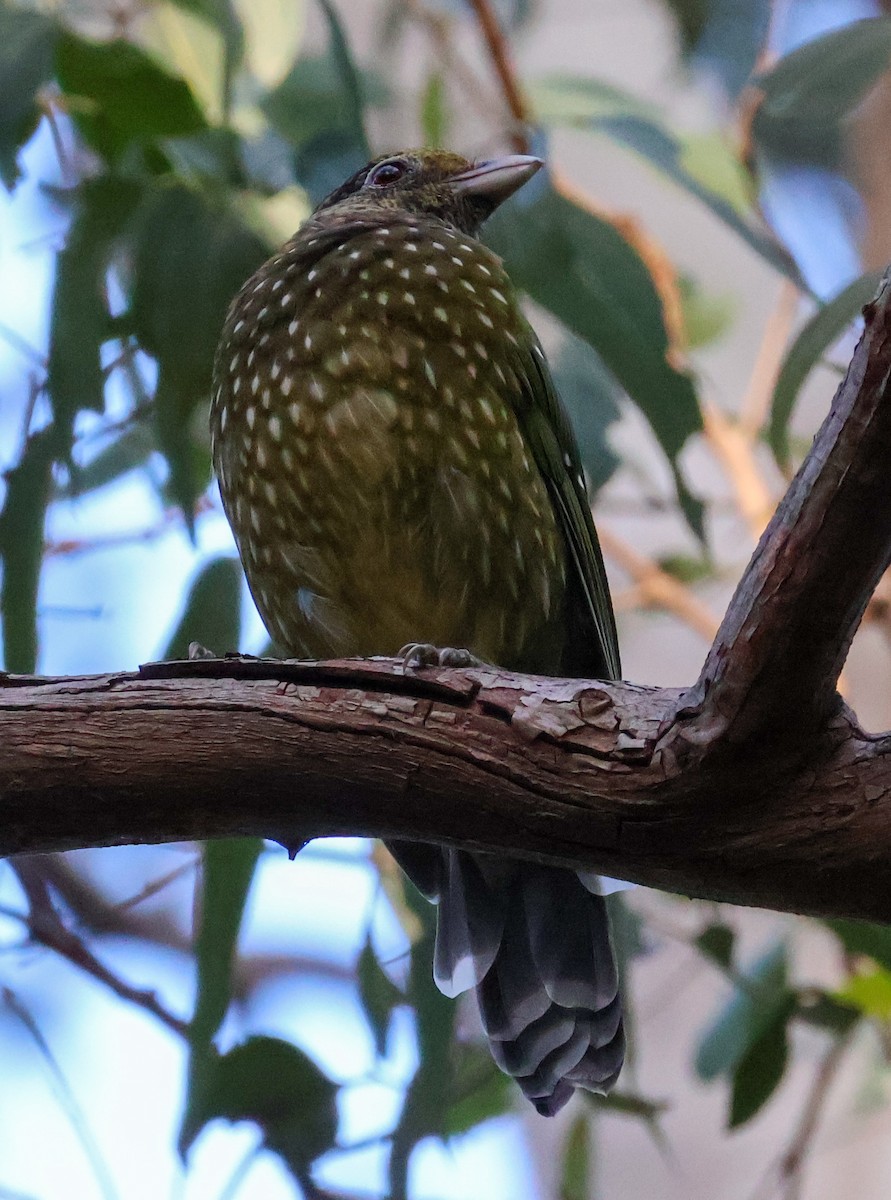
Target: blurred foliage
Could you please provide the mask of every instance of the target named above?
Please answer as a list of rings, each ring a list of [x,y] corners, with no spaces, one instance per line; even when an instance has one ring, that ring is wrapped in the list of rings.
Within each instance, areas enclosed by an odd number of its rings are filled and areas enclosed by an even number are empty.
[[[473,16],[465,0],[430,0],[427,24],[417,24],[417,6],[391,2],[373,63],[357,61],[351,48],[350,7],[316,0],[316,33],[273,80],[256,72],[244,6],[225,0],[175,0],[177,38],[168,42],[121,15],[100,37],[76,5],[0,4],[0,179],[11,192],[22,182],[23,150],[38,128],[51,131],[60,154],[60,183],[44,186],[67,230],[56,257],[45,368],[34,377],[16,446],[5,452],[0,537],[3,660],[7,671],[32,672],[39,665],[41,568],[47,513],[143,471],[168,514],[175,506],[190,534],[212,503],[206,414],[214,349],[228,301],[281,236],[276,210],[292,222],[374,153],[394,148],[380,131],[394,114],[415,113],[417,140],[447,143],[460,128],[466,76],[442,50]],[[771,12],[768,0],[665,0],[683,62],[719,81],[726,105],[710,131],[676,129],[662,110],[608,81],[564,72],[523,81],[536,118],[535,145],[544,149],[555,130],[568,127],[634,156],[689,204],[689,221],[717,220],[809,305],[809,315],[785,352],[759,450],[788,472],[796,443],[789,430],[799,392],[876,289],[875,271],[841,282],[829,303],[815,302],[800,262],[760,218],[757,201],[766,165],[793,162],[836,168],[844,163],[850,122],[891,59],[891,17],[857,22],[792,51],[758,75]],[[616,450],[615,425],[632,406],[652,432],[672,483],[660,501],[695,538],[658,558],[663,570],[690,589],[715,579],[707,501],[690,478],[684,452],[703,435],[697,352],[733,330],[737,310],[732,279],[715,296],[693,272],[680,274],[645,229],[570,187],[556,170],[541,174],[493,219],[485,234],[527,296],[549,316],[555,377],[580,441],[583,462],[594,491],[624,472],[650,496],[658,488]],[[221,1037],[235,1006],[236,944],[263,847],[250,839],[204,847],[194,945],[196,984],[180,1142],[184,1156],[209,1122],[250,1120],[305,1194],[321,1196],[312,1175],[322,1155],[337,1154],[341,1087],[308,1054],[274,1036]],[[740,966],[732,918],[711,908],[688,942],[730,990],[700,1039],[695,1066],[703,1081],[724,1081],[729,1129],[753,1119],[785,1080],[797,1025],[807,1024],[834,1047],[867,1022],[885,1032],[891,1016],[891,931],[839,920],[822,926],[846,958],[835,990],[799,986],[783,942]],[[417,1062],[388,1141],[390,1197],[409,1196],[411,1154],[424,1138],[453,1139],[517,1107],[516,1092],[431,980],[435,911],[409,888],[400,902],[387,893],[411,943],[404,963],[382,963],[369,926],[355,963],[354,987],[379,1060],[386,1056],[396,1013],[411,1010]],[[164,655],[183,658],[193,639],[222,654],[240,644],[244,588],[237,561],[223,555],[197,569]],[[558,1183],[563,1200],[590,1197],[597,1168],[595,1126],[608,1115],[641,1122],[659,1141],[666,1100],[639,1093],[632,1077],[616,1094],[577,1105],[563,1141]],[[610,897],[619,966],[628,999],[631,1065],[639,1057],[629,968],[657,939],[624,898]],[[421,27],[441,39],[413,91],[387,67],[402,35]],[[506,29],[520,36],[536,13],[529,2],[496,5]],[[507,134],[494,123],[489,141]]]

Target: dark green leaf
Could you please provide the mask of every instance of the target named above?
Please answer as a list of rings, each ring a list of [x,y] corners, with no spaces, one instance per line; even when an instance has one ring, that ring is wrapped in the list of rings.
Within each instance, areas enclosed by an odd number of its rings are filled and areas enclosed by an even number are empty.
[[[821,307],[802,329],[787,354],[774,389],[768,435],[771,446],[779,462],[787,464],[789,460],[788,426],[798,394],[808,374],[877,292],[882,272],[872,271],[856,279],[825,305]]]
[[[197,406],[209,398],[214,353],[228,304],[239,288],[268,255],[267,246],[229,211],[216,209],[202,196],[181,184],[152,190],[134,221],[135,257],[133,287],[133,327],[141,345],[158,360],[159,378],[155,402],[159,446],[170,465],[172,494],[190,520],[196,498],[206,484],[209,461],[206,448],[197,447],[190,422]]]
[[[56,44],[60,29],[55,20],[39,12],[9,7],[0,4],[0,177],[7,189],[12,189],[18,177],[17,152],[30,136],[36,126],[39,116],[36,98],[39,89],[52,79]]]
[[[607,441],[607,429],[620,417],[619,400],[620,392],[614,379],[590,345],[579,338],[567,337],[552,365],[552,371],[557,390],[568,413],[578,442],[582,461],[593,496],[609,479],[620,462]]]
[[[0,519],[0,558],[3,567],[0,588],[0,613],[2,617],[4,667],[11,673],[34,673],[38,655],[37,602],[44,543],[45,516],[52,490],[52,469],[59,447],[56,431],[51,427],[30,437],[20,460],[6,475],[6,496]]]
[[[137,182],[108,176],[100,176],[82,184],[78,190],[76,210],[64,248],[59,255],[53,292],[48,371],[48,390],[56,424],[61,429],[70,428],[77,413],[82,409],[103,410],[105,380],[100,354],[102,344],[112,336],[107,291],[109,269],[127,224],[142,195],[141,187]]]
[[[241,1073],[232,1065],[226,1066],[231,1054],[220,1060],[213,1046],[213,1038],[225,1016],[232,995],[232,972],[240,927],[248,894],[262,847],[261,839],[229,839],[205,843],[204,850],[199,926],[195,944],[197,991],[195,1007],[189,1031],[190,1048],[186,1102],[180,1133],[180,1151],[184,1154],[205,1123],[217,1116],[231,1116],[230,1109],[238,1103],[238,1084],[242,1082],[245,1095],[250,1095],[251,1080],[244,1081],[243,1075],[253,1061],[241,1066]]]
[[[706,0],[707,15],[690,46],[695,61],[719,77],[731,99],[736,97],[747,83],[767,40],[772,12],[772,0],[710,0]],[[676,4],[696,8],[703,0],[670,0]]]
[[[831,31],[796,48],[768,71],[758,76],[756,82],[764,95],[761,110],[776,118],[798,116],[833,121],[848,115],[858,106],[864,95],[891,63],[891,17],[878,17],[853,22]]]
[[[690,495],[677,469],[677,458],[688,437],[702,427],[693,380],[668,362],[669,344],[660,297],[642,260],[614,226],[559,195],[546,181],[534,181],[512,202],[500,209],[486,226],[486,239],[503,258],[515,283],[593,347],[646,416],[671,463],[683,508],[697,535],[702,535],[702,505]]]
[[[723,969],[728,969],[732,964],[735,933],[729,926],[720,923],[716,923],[711,925],[695,939],[695,943],[702,954],[709,958]]]
[[[884,968],[891,970],[891,926],[863,921],[845,920],[828,920],[823,923],[840,938],[846,950],[851,953],[865,955],[873,959]]]
[[[697,1072],[704,1081],[733,1072],[762,1034],[775,1023],[778,1013],[787,1009],[792,995],[787,984],[787,962],[785,946],[780,942],[759,958],[741,978],[735,992],[706,1030],[700,1041],[695,1062]]]
[[[454,1059],[453,1052],[455,1004],[440,993],[433,980],[432,967],[436,925],[435,908],[410,884],[405,891],[406,901],[421,923],[423,934],[414,944],[411,951],[407,999],[415,1010],[419,1066],[408,1088],[399,1122],[393,1134],[389,1170],[389,1185],[393,1200],[404,1200],[407,1195],[409,1160],[413,1149],[425,1136],[444,1136],[449,1097],[453,1092]]]
[[[477,1045],[454,1045],[453,1050],[454,1067],[453,1096],[444,1117],[443,1133],[447,1138],[460,1135],[494,1117],[502,1115],[512,1107],[515,1095],[511,1079],[497,1067],[488,1050]]]
[[[374,1036],[377,1055],[383,1056],[386,1051],[386,1039],[391,1015],[394,1008],[403,1001],[403,996],[381,967],[368,935],[359,957],[357,971],[360,997],[365,1014]]]
[[[560,1189],[560,1200],[590,1200],[591,1156],[591,1118],[588,1114],[580,1113],[571,1126],[564,1145],[562,1175]]]
[[[310,1164],[333,1145],[337,1133],[336,1087],[302,1051],[287,1042],[257,1035],[212,1062],[198,1103],[191,1112],[181,1134],[180,1151],[185,1154],[203,1127],[212,1120],[222,1118],[230,1121],[253,1120],[262,1129],[265,1147],[279,1155],[298,1183],[306,1181]]]
[[[791,1002],[784,1008],[778,1009],[772,1021],[750,1045],[734,1072],[733,1077],[728,1128],[736,1128],[751,1119],[764,1105],[778,1086],[784,1074],[788,1059],[788,1040],[787,1025],[794,1006]]]
[[[122,432],[84,465],[78,467],[72,485],[62,492],[63,496],[83,495],[106,486],[146,463],[156,448],[153,436],[145,421],[136,421]]]
[[[195,950],[198,982],[196,1004],[190,1028],[190,1041],[196,1050],[209,1044],[226,1014],[231,997],[232,971],[238,938],[248,894],[263,845],[261,838],[212,840],[204,845],[200,921]]]
[[[356,68],[341,24],[334,8],[327,0],[319,0],[328,26],[329,39],[327,51],[318,57],[299,59],[286,78],[264,98],[261,106],[271,123],[296,149],[296,167],[299,180],[315,204],[372,157],[364,125],[365,86]]]
[[[860,1011],[849,1003],[841,1001],[838,997],[822,991],[816,993],[809,991],[799,994],[797,1014],[800,1018],[817,1027],[835,1034],[846,1034],[860,1018]]]
[[[184,612],[162,656],[162,660],[186,659],[188,655],[190,642],[195,641],[221,656],[230,651],[239,649],[241,623],[242,571],[238,559],[227,556],[212,560],[203,567],[191,585]]]
[[[798,285],[802,281],[793,260],[774,239],[746,221],[727,199],[707,187],[686,168],[683,159],[683,147],[679,140],[658,124],[635,114],[620,114],[601,118],[593,123],[593,128],[603,132],[643,157],[670,179],[691,194],[778,271],[785,275]]]
[[[755,81],[763,93],[763,100],[756,113],[751,128],[752,136],[759,147],[770,155],[786,159],[818,162],[831,167],[839,162],[842,149],[842,123],[853,111],[887,68],[891,59],[891,17],[877,17],[853,22],[798,47]]]
[[[102,155],[114,159],[131,141],[190,134],[206,127],[206,121],[187,83],[169,73],[137,46],[127,41],[91,42],[66,30],[58,43],[56,57],[57,77],[80,129],[87,141]]]
[[[709,0],[665,0],[665,5],[670,9],[676,20],[684,51],[687,55],[695,48],[706,27],[710,7]]]

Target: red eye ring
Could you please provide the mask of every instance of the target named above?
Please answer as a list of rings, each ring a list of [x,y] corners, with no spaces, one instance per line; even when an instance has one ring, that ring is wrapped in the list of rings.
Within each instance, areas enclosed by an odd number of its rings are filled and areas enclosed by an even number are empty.
[[[370,172],[366,179],[366,186],[379,187],[384,187],[394,183],[401,179],[407,172],[407,165],[397,160],[381,163]]]

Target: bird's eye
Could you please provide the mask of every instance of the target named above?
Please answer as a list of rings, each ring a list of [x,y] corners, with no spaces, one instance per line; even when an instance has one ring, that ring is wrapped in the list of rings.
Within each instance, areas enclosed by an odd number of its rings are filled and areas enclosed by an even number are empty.
[[[398,181],[406,174],[408,167],[406,163],[398,160],[381,163],[370,172],[366,179],[366,186],[377,187],[385,187]]]

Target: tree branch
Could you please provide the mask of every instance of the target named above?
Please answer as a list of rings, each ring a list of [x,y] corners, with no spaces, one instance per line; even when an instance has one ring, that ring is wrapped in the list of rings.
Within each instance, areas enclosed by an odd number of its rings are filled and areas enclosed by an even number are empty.
[[[887,920],[891,911],[891,813],[891,735],[867,736],[834,692],[837,675],[867,601],[891,554],[891,275],[877,301],[866,309],[866,331],[829,417],[761,542],[734,598],[698,683],[691,691],[521,676],[492,669],[406,671],[394,660],[299,663],[239,658],[150,665],[135,673],[63,679],[0,676],[0,853],[44,851],[82,846],[255,834],[298,847],[310,837],[341,834],[400,836],[586,867],[690,895],[808,913]]]

